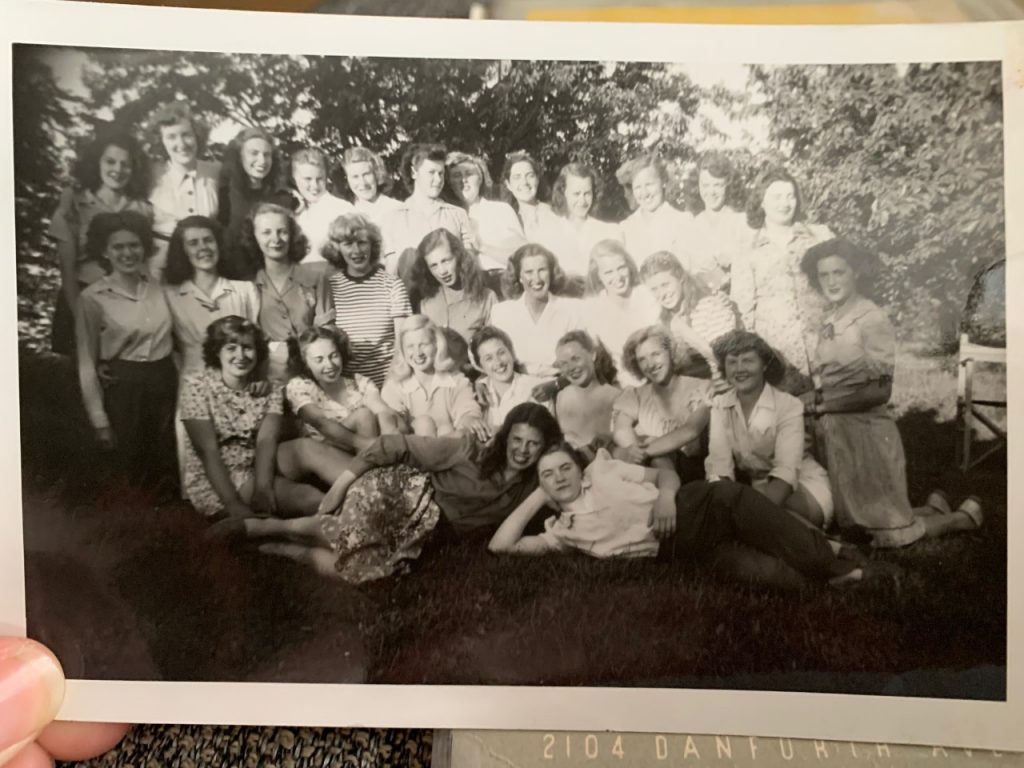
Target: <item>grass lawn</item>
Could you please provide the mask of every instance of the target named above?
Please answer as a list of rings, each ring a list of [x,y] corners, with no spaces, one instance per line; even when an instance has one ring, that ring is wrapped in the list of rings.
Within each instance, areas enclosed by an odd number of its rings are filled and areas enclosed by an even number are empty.
[[[290,562],[202,542],[203,521],[184,503],[155,508],[143,494],[105,489],[68,367],[57,360],[24,351],[21,362],[23,486],[30,634],[54,645],[71,674],[89,678],[259,680],[336,682],[673,686],[997,698],[1005,696],[1006,622],[1006,467],[1002,453],[965,478],[953,468],[955,364],[951,359],[905,357],[900,363],[893,400],[907,452],[911,499],[920,502],[932,487],[944,487],[956,504],[968,491],[984,497],[987,520],[983,530],[877,555],[902,567],[900,580],[841,592],[817,586],[751,587],[684,563],[598,562],[581,557],[521,560],[490,557],[483,541],[439,536],[407,575],[359,589],[322,581]],[[981,385],[1001,386],[1000,374],[986,371]]]

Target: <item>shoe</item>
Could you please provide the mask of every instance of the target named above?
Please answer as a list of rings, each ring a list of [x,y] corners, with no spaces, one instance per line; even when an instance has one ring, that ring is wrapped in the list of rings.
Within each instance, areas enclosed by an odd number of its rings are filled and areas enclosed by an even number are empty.
[[[952,512],[948,497],[942,490],[936,489],[930,493],[925,503],[925,507],[923,513],[927,515],[934,511],[934,514],[951,514]]]
[[[898,566],[891,563],[877,560],[873,561],[866,561],[848,573],[828,580],[829,586],[840,588],[858,588],[868,585],[876,586],[885,583],[892,584],[897,593],[901,591],[902,571]]]
[[[981,501],[977,496],[971,495],[965,499],[959,506],[956,511],[965,513],[974,524],[975,529],[980,528],[984,521],[984,515]]]

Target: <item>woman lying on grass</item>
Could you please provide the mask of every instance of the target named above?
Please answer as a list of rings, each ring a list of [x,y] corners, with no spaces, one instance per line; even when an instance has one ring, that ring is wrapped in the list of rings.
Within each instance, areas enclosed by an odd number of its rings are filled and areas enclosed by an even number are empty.
[[[492,528],[528,499],[537,487],[537,476],[533,469],[541,452],[563,439],[556,420],[541,404],[523,403],[512,409],[491,444],[484,448],[470,433],[459,437],[433,437],[395,434],[382,436],[352,460],[320,505],[320,514],[307,519],[289,520],[262,519],[230,520],[213,527],[210,534],[213,538],[240,535],[255,538],[275,538],[279,541],[260,545],[261,552],[286,556],[314,567],[320,574],[360,583],[389,576],[409,560],[415,559],[443,517],[457,534]]]
[[[804,524],[752,488],[730,481],[695,481],[682,486],[673,470],[648,468],[613,459],[602,449],[589,467],[567,442],[549,447],[539,458],[537,468],[539,487],[504,521],[489,543],[492,553],[535,555],[578,551],[600,558],[654,557],[658,556],[703,558],[725,543],[738,542],[780,559],[804,576],[837,584],[864,580],[865,568],[850,548],[828,540],[821,532]],[[524,527],[547,504],[561,510],[557,516],[547,519],[542,535],[523,536]]]

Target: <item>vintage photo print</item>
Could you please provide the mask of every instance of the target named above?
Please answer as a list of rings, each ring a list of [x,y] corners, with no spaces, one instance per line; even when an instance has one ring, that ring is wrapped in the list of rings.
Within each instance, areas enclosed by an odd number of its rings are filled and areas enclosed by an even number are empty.
[[[15,267],[3,283],[7,471],[11,502],[0,516],[0,626],[52,646],[73,681],[64,715],[78,719],[703,732],[1018,748],[1021,680],[1013,642],[1020,615],[1009,505],[1019,492],[1008,474],[1014,307],[1005,301],[1021,239],[1021,27],[725,28],[465,22],[175,11],[32,2],[7,9],[2,205]]]

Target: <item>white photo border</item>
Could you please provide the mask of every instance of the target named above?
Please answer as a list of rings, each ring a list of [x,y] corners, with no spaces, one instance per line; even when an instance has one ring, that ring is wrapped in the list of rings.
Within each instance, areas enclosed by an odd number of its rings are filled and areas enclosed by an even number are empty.
[[[683,61],[693,63],[835,64],[946,61],[1001,61],[1003,65],[1005,169],[1024,169],[1024,23],[856,27],[783,27],[552,23],[407,19],[152,8],[38,0],[14,0],[0,8],[0,118],[0,231],[6,232],[6,253],[15,254],[11,93],[12,43],[116,48],[437,58]],[[1022,611],[1024,568],[1019,557],[1008,557],[1006,702],[745,691],[609,688],[580,688],[71,681],[60,717],[72,720],[351,726],[720,733],[1024,750],[1024,675]],[[17,365],[17,299],[13,268],[0,281],[0,357],[8,374],[0,380],[0,423],[8,425],[8,438],[0,443],[0,479],[9,492],[0,513],[0,634],[24,635],[26,628],[22,534]],[[1009,287],[1024,283],[1024,173],[1005,173],[1007,250]],[[1024,303],[1007,302],[1007,339],[1011,350],[1024,344]],[[1020,522],[1007,513],[1007,552],[1013,553],[1023,545]],[[1009,472],[1008,509],[1015,509],[1024,492],[1024,476]],[[1008,409],[1009,433],[1024,433],[1024,412],[1015,401]],[[1007,373],[1008,391],[1014,392],[1024,361],[1011,353]],[[1023,453],[1012,438],[1007,453],[1010,468]]]

